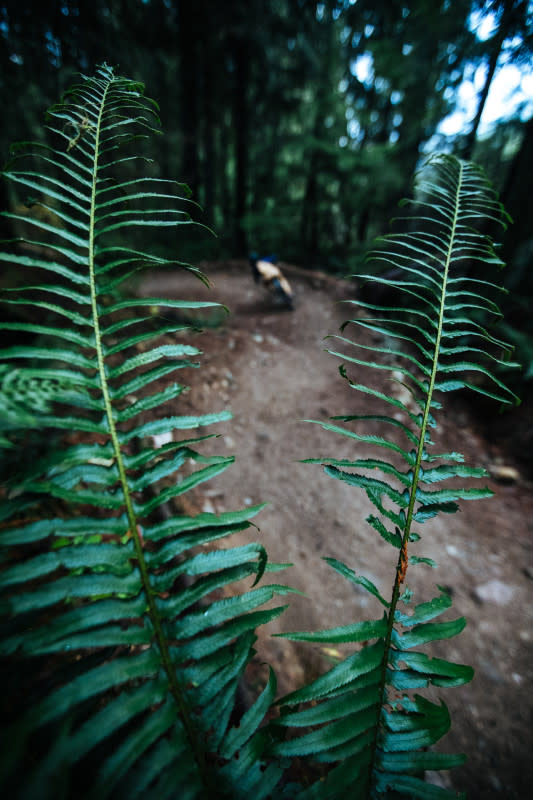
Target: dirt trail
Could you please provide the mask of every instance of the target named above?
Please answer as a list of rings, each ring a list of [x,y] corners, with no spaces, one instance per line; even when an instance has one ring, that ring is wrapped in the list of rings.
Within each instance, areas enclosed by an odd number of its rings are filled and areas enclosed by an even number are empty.
[[[255,518],[260,530],[249,535],[265,544],[270,560],[294,562],[294,566],[282,574],[283,580],[308,596],[291,598],[289,610],[272,626],[271,631],[330,627],[381,613],[368,594],[356,591],[323,562],[322,556],[334,556],[373,580],[386,596],[392,583],[396,555],[364,521],[372,506],[362,493],[324,475],[320,466],[297,463],[300,459],[323,456],[354,457],[354,444],[302,419],[323,420],[342,413],[371,413],[370,398],[352,390],[336,371],[341,362],[324,352],[326,334],[338,332],[339,325],[351,315],[352,308],[338,301],[353,296],[354,288],[344,282],[286,266],[285,270],[295,291],[295,312],[279,309],[261,287],[254,285],[244,261],[202,265],[213,284],[210,291],[191,275],[151,275],[138,290],[143,295],[216,300],[227,305],[232,313],[221,327],[198,336],[198,345],[204,352],[201,370],[189,370],[185,378],[193,388],[175,411],[179,413],[232,410],[234,419],[217,427],[216,452],[236,455],[236,464],[203,488],[196,501],[203,510],[219,512],[267,501],[270,505]],[[497,494],[491,500],[464,504],[458,514],[426,524],[417,554],[434,558],[439,564],[437,571],[423,566],[409,571],[408,582],[418,603],[437,595],[436,582],[452,592],[454,616],[467,616],[467,629],[447,646],[435,645],[433,653],[476,667],[474,683],[442,693],[452,715],[452,730],[442,743],[443,750],[467,752],[468,765],[441,778],[443,785],[467,791],[469,798],[529,798],[532,780],[533,612],[532,485],[521,478],[508,484],[486,481]],[[465,454],[467,463],[491,468],[507,456],[482,438],[467,408],[455,399],[443,412],[439,444],[443,451],[457,450]],[[302,651],[275,639],[264,644],[262,655],[274,663],[282,692],[288,690],[317,669],[324,655],[310,646]],[[380,388],[390,393],[391,382],[384,383]],[[356,379],[366,380],[361,369]]]

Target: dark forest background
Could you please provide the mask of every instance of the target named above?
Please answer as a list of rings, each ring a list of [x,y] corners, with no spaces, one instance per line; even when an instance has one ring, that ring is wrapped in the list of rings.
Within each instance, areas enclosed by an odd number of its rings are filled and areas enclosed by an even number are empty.
[[[269,0],[60,0],[56,2],[19,0],[0,5],[0,93],[3,111],[0,153],[5,162],[12,140],[44,138],[44,112],[81,73],[92,74],[97,63],[108,62],[124,75],[144,81],[147,95],[158,99],[164,132],[156,155],[160,174],[187,182],[204,210],[196,216],[215,230],[216,236],[179,241],[191,260],[242,257],[252,250],[311,268],[319,267],[343,276],[357,271],[372,238],[385,229],[401,197],[411,194],[413,174],[428,150],[448,150],[483,165],[514,220],[502,240],[502,256],[509,264],[504,281],[511,292],[505,310],[526,367],[533,377],[533,325],[530,309],[533,292],[533,212],[531,196],[533,168],[533,118],[527,119],[527,107],[518,107],[513,116],[502,108],[502,120],[481,138],[478,127],[495,74],[502,64],[531,65],[533,50],[533,3],[527,0]],[[436,133],[440,122],[456,107],[459,86],[481,67],[483,76],[472,118],[458,134],[449,137]],[[476,35],[472,20],[493,19],[492,32],[483,40]],[[372,68],[362,80],[358,65],[362,56]],[[2,183],[1,206],[15,202]]]

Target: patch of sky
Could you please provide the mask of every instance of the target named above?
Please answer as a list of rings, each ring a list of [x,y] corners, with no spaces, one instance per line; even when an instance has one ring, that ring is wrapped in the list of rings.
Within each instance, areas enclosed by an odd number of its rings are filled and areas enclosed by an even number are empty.
[[[524,122],[533,115],[533,64],[529,63],[513,64],[513,52],[523,41],[516,36],[505,42],[492,80],[480,123],[478,133],[481,137],[489,135],[497,123],[518,116]],[[466,65],[462,81],[455,94],[456,100],[455,107],[451,114],[444,118],[438,127],[437,134],[452,136],[468,131],[475,117],[479,101],[479,97],[484,85],[488,68],[487,63],[478,65],[472,63]],[[478,40],[482,42],[494,35],[498,26],[498,17],[494,14],[482,10],[471,13],[469,20],[470,30],[475,33]],[[451,77],[452,81],[458,81],[461,76],[459,72],[453,71]],[[446,90],[446,99],[451,101],[453,94]]]
[[[369,53],[364,53],[356,59],[351,61],[350,66],[350,72],[364,85],[368,88],[373,84],[375,76],[373,66],[373,56]]]
[[[491,37],[495,31],[497,26],[497,21],[494,14],[488,14],[481,9],[472,12],[469,21],[469,27],[471,31],[475,31],[476,36],[479,40],[484,41]]]
[[[533,116],[533,63],[512,64],[513,50],[522,42],[518,36],[506,42],[491,84],[478,132],[481,136],[490,134],[496,123],[517,116],[524,121]],[[444,88],[444,99],[455,106],[453,111],[442,120],[437,129],[437,136],[454,136],[468,131],[476,113],[480,93],[483,88],[488,68],[486,63],[478,65],[472,62],[465,65],[463,72],[454,69],[450,76],[451,84],[460,84],[456,89],[450,86]],[[386,80],[375,75],[373,55],[366,51],[350,62],[350,73],[368,89],[373,87],[380,91],[390,88]],[[469,23],[470,29],[475,32],[478,40],[484,41],[492,36],[497,28],[498,21],[494,14],[478,11],[471,13]],[[348,133],[351,139],[356,139],[360,134],[359,126],[347,112],[349,122]],[[390,100],[393,105],[400,103],[404,94],[393,90]],[[412,50],[412,44],[404,43],[401,52],[407,56]],[[371,37],[374,27],[367,25],[364,32],[367,37]],[[360,33],[352,36],[352,46],[360,43]],[[348,83],[342,80],[338,87],[343,93],[348,87]],[[393,131],[391,142],[397,140],[397,132]],[[456,58],[456,54],[449,51],[450,59]],[[442,91],[442,85],[437,88]]]
[[[348,122],[347,128],[348,134],[350,138],[355,140],[359,139],[362,133],[361,127],[356,119],[353,119]]]
[[[513,63],[498,69],[493,77],[478,131],[481,136],[490,134],[497,122],[512,118],[517,115],[524,121],[533,116],[533,67],[528,65],[518,66]],[[475,71],[471,79],[467,79],[462,82],[456,92],[456,109],[439,124],[438,132],[450,136],[467,131],[475,116],[479,99],[479,94],[484,84],[487,69],[486,65],[480,65]],[[449,92],[446,99],[450,99],[454,92]]]

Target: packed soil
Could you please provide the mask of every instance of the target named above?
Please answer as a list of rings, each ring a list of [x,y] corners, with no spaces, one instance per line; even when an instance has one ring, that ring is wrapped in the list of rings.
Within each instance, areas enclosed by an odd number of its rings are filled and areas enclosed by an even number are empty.
[[[212,283],[208,290],[190,273],[153,274],[137,288],[142,296],[215,300],[226,305],[232,313],[202,311],[195,319],[205,332],[187,335],[189,342],[202,349],[201,369],[187,369],[184,379],[192,389],[180,397],[171,413],[203,413],[231,409],[234,419],[211,428],[221,436],[207,444],[214,452],[236,455],[236,463],[212,481],[202,485],[188,501],[193,509],[218,513],[268,502],[242,540],[260,540],[273,562],[291,562],[293,566],[275,576],[306,595],[290,595],[288,610],[259,637],[257,662],[269,661],[276,670],[280,694],[295,688],[325,669],[335,653],[270,637],[273,632],[326,628],[381,615],[382,608],[371,596],[341,578],[322,558],[335,557],[371,580],[389,597],[398,554],[364,520],[373,509],[364,492],[326,476],[320,465],[299,463],[306,458],[355,458],[378,455],[362,443],[340,437],[307,420],[327,421],[334,415],[382,413],[371,396],[353,390],[337,371],[342,361],[324,351],[338,344],[325,336],[337,333],[342,322],[354,316],[355,307],[342,302],[358,296],[355,283],[281,264],[296,296],[294,311],[282,308],[264,288],[253,283],[247,263],[236,261],[201,265]],[[497,411],[458,396],[446,395],[435,436],[436,452],[462,452],[468,465],[485,467],[490,476],[482,482],[496,493],[490,500],[464,502],[458,514],[441,516],[426,523],[410,553],[435,559],[438,568],[411,566],[406,579],[417,603],[438,595],[437,583],[451,592],[453,617],[466,616],[467,625],[461,636],[434,645],[429,653],[476,668],[472,683],[429,696],[446,701],[452,715],[452,730],[439,744],[439,750],[467,753],[467,765],[448,773],[430,775],[431,781],[476,798],[530,798],[533,781],[532,697],[533,693],[533,514],[532,481],[524,457],[531,443],[531,428],[524,428],[527,406],[502,420]],[[350,378],[406,400],[392,370],[372,371],[351,364]],[[364,431],[390,436],[390,427],[372,422]],[[394,357],[385,355],[386,363],[394,369]],[[352,331],[364,343],[365,333]]]

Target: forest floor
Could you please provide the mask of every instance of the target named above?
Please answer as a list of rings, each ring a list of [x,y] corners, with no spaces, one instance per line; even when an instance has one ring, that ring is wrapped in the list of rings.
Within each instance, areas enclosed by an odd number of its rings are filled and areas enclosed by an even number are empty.
[[[286,693],[328,666],[325,653],[313,645],[300,646],[266,634],[281,631],[327,628],[378,615],[381,609],[368,594],[343,581],[321,558],[331,555],[374,581],[386,596],[392,583],[397,555],[364,521],[372,507],[363,492],[327,477],[320,466],[299,463],[300,459],[320,457],[359,457],[371,454],[349,441],[304,420],[325,420],[337,414],[372,413],[370,396],[354,391],[338,372],[339,360],[324,352],[324,337],[353,315],[354,307],[338,302],[356,295],[354,284],[282,264],[295,292],[295,311],[278,308],[263,288],[254,284],[246,262],[201,264],[213,286],[208,290],[191,274],[152,274],[137,289],[143,296],[217,300],[230,308],[231,314],[223,319],[219,312],[206,321],[219,324],[191,341],[203,351],[200,370],[188,369],[183,377],[192,390],[178,400],[173,413],[203,413],[231,409],[235,419],[209,429],[222,435],[210,445],[220,454],[236,454],[236,464],[196,491],[190,503],[198,510],[221,512],[267,501],[269,505],[253,520],[258,525],[239,537],[264,543],[271,561],[289,561],[295,565],[277,577],[306,594],[292,597],[289,609],[261,636],[257,647],[259,662],[269,661],[277,672],[279,693]],[[437,583],[452,593],[454,616],[465,616],[468,623],[461,636],[433,647],[432,654],[475,667],[473,683],[440,693],[450,709],[453,727],[438,748],[469,755],[465,767],[430,777],[433,781],[476,798],[530,798],[533,781],[533,602],[533,476],[519,456],[529,445],[514,416],[497,425],[505,434],[497,437],[476,406],[468,404],[464,398],[449,396],[440,418],[439,452],[460,451],[468,464],[485,467],[492,476],[484,482],[496,493],[490,500],[463,503],[459,513],[428,522],[415,552],[439,562],[436,571],[424,565],[409,569],[407,581],[418,603],[438,595]],[[383,372],[382,385],[371,386],[389,393],[402,389]],[[356,380],[369,378],[361,367]]]

